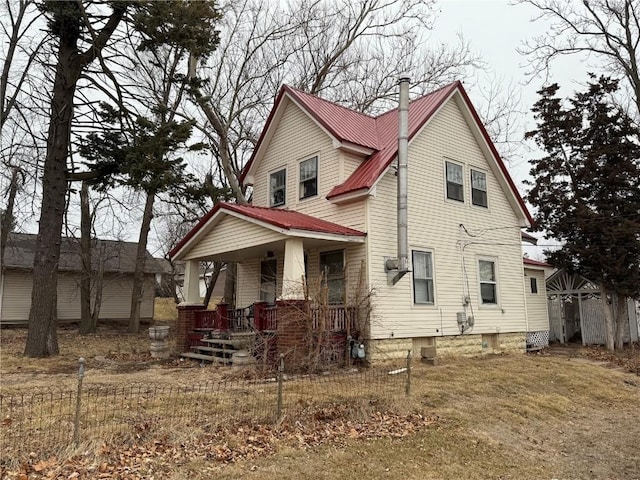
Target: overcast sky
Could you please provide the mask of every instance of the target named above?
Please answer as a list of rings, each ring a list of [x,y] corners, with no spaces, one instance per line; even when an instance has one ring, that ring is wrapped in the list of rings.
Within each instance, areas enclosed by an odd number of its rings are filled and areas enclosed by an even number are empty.
[[[521,91],[521,110],[529,112],[538,97],[537,93],[546,79],[526,75],[531,69],[526,58],[516,51],[526,40],[542,34],[548,29],[548,24],[541,20],[534,20],[538,10],[528,5],[511,5],[509,0],[440,0],[440,12],[432,37],[434,41],[451,41],[460,32],[470,44],[472,48],[486,63],[489,69],[502,79],[506,86],[511,81],[518,84]],[[562,86],[560,94],[566,97],[581,88],[579,84],[586,80],[589,67],[578,57],[565,57],[557,60],[552,64],[549,80]],[[529,170],[528,159],[538,157],[540,152],[523,152],[522,158],[513,160],[508,167],[521,193],[525,191],[522,182],[528,175]],[[525,250],[532,258],[543,259],[542,251],[545,247],[526,247]],[[481,82],[477,87],[470,87],[470,99],[475,103],[480,101],[477,90],[484,87]],[[522,133],[535,127],[533,116],[528,115],[523,124]],[[544,240],[541,243],[556,243]]]

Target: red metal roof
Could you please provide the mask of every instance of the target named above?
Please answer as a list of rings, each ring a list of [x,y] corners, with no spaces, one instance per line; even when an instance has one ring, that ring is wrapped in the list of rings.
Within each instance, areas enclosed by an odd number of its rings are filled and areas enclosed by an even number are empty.
[[[376,118],[336,104],[286,85],[282,88],[299,104],[306,110],[311,113],[316,120],[335,137],[339,140],[346,141],[368,148],[379,150],[379,136],[376,130]]]
[[[196,235],[217,212],[224,210],[237,213],[249,218],[267,223],[286,230],[300,230],[326,234],[365,237],[366,233],[305,214],[291,210],[226,203],[221,202],[215,205],[181,241],[169,253],[169,257],[174,257],[186,244],[192,238]]]
[[[523,258],[523,262],[525,265],[538,266],[538,267],[553,268],[553,266],[545,262],[543,262],[527,258]]]
[[[398,138],[398,109],[394,109],[376,118],[376,129],[380,148],[370,157],[360,164],[348,179],[340,185],[334,187],[326,197],[331,198],[344,194],[371,188],[380,176],[391,163],[397,154]],[[409,122],[408,129],[410,141],[455,89],[461,86],[460,82],[455,82],[409,103]]]

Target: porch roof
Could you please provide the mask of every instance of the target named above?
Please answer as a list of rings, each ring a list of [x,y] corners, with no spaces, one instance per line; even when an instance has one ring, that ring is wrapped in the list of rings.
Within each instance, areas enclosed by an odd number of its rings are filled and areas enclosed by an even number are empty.
[[[220,203],[215,205],[181,241],[170,251],[170,257],[174,260],[185,259],[191,250],[199,244],[219,224],[230,217],[234,218],[236,225],[243,223],[252,228],[246,232],[251,237],[251,231],[255,233],[255,241],[250,241],[250,245],[259,245],[289,237],[302,237],[326,241],[363,242],[367,234],[358,230],[291,210],[225,203]],[[236,245],[240,238],[228,238],[225,243]],[[269,231],[274,235],[263,235]]]

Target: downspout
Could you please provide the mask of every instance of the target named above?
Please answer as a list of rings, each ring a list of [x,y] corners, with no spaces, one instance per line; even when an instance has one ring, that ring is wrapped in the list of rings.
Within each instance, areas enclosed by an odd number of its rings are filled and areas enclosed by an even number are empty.
[[[407,204],[408,176],[408,122],[409,88],[410,80],[408,76],[401,76],[399,79],[399,122],[398,145],[397,186],[397,258],[389,258],[385,263],[385,269],[388,271],[393,270],[397,271],[392,280],[394,286],[409,271],[408,250],[408,234],[407,227],[408,223]]]

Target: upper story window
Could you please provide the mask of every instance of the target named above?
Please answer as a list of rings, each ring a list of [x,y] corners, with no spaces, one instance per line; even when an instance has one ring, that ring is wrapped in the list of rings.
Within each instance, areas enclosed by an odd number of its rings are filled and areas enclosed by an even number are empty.
[[[446,161],[446,191],[448,199],[464,202],[463,171],[462,165]]]
[[[434,286],[433,267],[432,252],[412,251],[413,277],[414,304],[434,304]]]
[[[284,205],[286,200],[286,168],[270,174],[270,206],[273,207]]]
[[[300,162],[300,199],[302,199],[317,195],[318,187],[318,157],[316,156]]]
[[[320,271],[323,275],[323,286],[326,286],[328,291],[328,302],[331,304],[339,304],[343,303],[344,295],[344,250],[333,251],[320,253]]]
[[[537,294],[538,292],[537,278],[535,277],[530,277],[530,286],[531,294]]]
[[[473,205],[484,207],[486,208],[488,204],[487,201],[487,184],[486,173],[471,169],[471,174],[472,202]]]
[[[497,304],[497,285],[496,262],[492,260],[482,259],[478,261],[479,271],[479,276],[481,299],[481,304]]]

